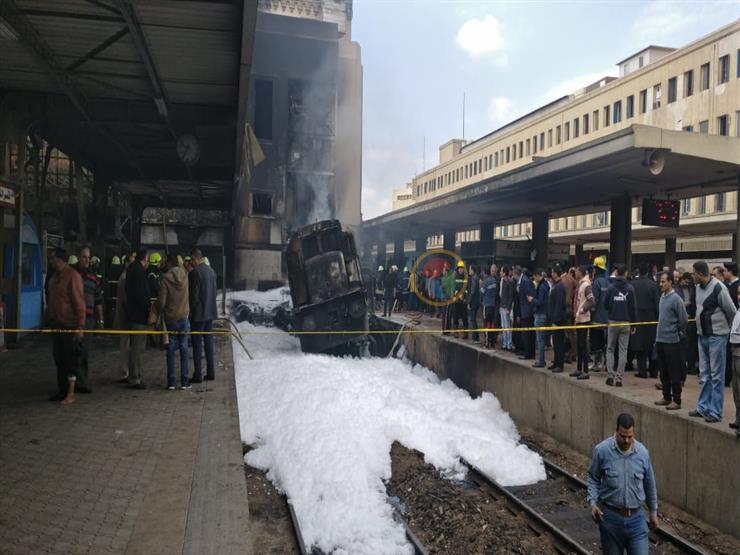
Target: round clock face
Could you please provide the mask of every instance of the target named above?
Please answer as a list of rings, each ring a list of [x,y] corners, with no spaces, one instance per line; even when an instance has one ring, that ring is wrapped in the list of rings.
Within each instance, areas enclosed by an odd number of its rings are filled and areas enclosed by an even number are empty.
[[[197,163],[200,157],[200,146],[195,136],[188,134],[179,135],[176,146],[177,152],[180,159],[187,165],[193,165]]]

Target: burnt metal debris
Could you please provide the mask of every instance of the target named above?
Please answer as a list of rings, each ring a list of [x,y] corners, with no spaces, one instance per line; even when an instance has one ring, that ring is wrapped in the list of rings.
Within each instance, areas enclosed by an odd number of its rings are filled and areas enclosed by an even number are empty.
[[[305,352],[339,354],[362,354],[367,343],[368,319],[366,291],[361,273],[360,262],[352,232],[337,220],[325,220],[302,228],[291,235],[286,248],[286,257],[293,308],[293,327],[296,331],[309,332],[330,332],[300,335],[301,348]]]

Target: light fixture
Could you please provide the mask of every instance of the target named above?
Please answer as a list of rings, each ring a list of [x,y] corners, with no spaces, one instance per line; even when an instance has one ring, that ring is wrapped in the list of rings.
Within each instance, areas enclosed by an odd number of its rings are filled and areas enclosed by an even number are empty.
[[[13,41],[18,41],[19,35],[12,25],[9,24],[4,18],[0,17],[0,38]]]

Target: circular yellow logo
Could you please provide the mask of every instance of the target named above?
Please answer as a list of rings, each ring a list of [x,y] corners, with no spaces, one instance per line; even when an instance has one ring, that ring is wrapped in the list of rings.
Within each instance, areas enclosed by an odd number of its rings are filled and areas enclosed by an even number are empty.
[[[443,249],[433,249],[425,252],[416,260],[412,268],[411,275],[410,289],[422,302],[435,307],[444,307],[463,299],[464,295],[467,290],[469,279],[467,268],[464,273],[464,285],[459,289],[454,285],[455,277],[448,277],[450,272],[456,273],[458,263],[465,263],[455,252]],[[452,279],[454,292],[449,298],[444,286],[446,279]],[[418,286],[418,276],[420,272],[425,278],[425,285],[421,291]]]

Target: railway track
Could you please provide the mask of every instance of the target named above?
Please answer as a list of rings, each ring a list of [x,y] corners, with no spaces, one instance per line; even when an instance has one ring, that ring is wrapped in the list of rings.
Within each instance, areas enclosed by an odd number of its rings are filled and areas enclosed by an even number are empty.
[[[307,550],[307,544],[302,534],[299,522],[292,503],[289,498],[285,498],[287,503],[298,552],[302,555],[321,555],[321,551],[314,547]],[[406,537],[413,546],[415,555],[428,555],[428,553],[418,538],[411,530],[399,511],[394,508],[394,519],[404,526]]]
[[[590,510],[585,502],[587,485],[584,481],[543,457],[546,469],[547,479],[538,483],[526,486],[506,487],[500,485],[475,466],[463,461],[469,470],[469,478],[480,487],[488,488],[495,498],[502,498],[527,517],[535,528],[552,536],[558,551],[565,553],[588,554],[601,552],[600,540],[598,527],[592,524]],[[659,526],[650,533],[650,554],[683,554],[698,555],[706,552],[677,535]]]

